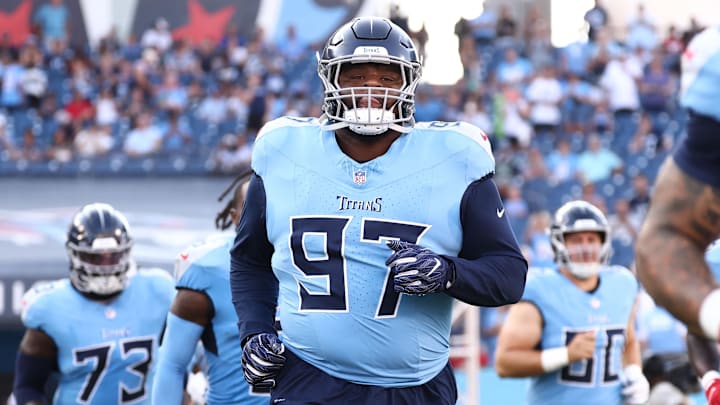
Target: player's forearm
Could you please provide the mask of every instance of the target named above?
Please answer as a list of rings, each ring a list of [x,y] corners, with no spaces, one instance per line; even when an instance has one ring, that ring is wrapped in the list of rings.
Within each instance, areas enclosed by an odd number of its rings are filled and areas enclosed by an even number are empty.
[[[638,341],[634,339],[627,341],[624,349],[622,359],[622,363],[625,368],[629,365],[637,365],[642,367],[642,362],[640,346]]]
[[[270,268],[254,268],[232,256],[230,281],[231,285],[232,299],[238,318],[239,333],[241,341],[248,336],[259,333],[275,333],[274,324],[278,293],[278,282]]]
[[[181,318],[169,312],[166,324],[166,329],[159,355],[157,371],[154,379],[152,393],[152,403],[175,404],[182,404],[185,380],[185,376],[194,353],[196,345],[203,332],[204,328],[199,325]]]
[[[698,315],[702,301],[717,285],[712,276],[704,259],[705,249],[720,233],[720,197],[714,189],[699,182],[682,173],[671,159],[661,169],[651,205],[637,242],[637,271],[642,284],[658,304],[666,308],[677,318],[688,325],[689,331],[701,334]]]
[[[457,299],[472,305],[493,307],[513,304],[519,301],[522,296],[525,284],[527,269],[527,262],[523,259],[512,256],[486,256],[472,260],[450,257],[444,257],[452,262],[455,268],[455,280],[452,285],[447,291],[448,294]]]
[[[497,374],[501,377],[510,377],[515,378],[528,377],[540,375],[546,372],[543,368],[541,358],[541,351],[535,350],[500,350],[496,354],[495,367]]]

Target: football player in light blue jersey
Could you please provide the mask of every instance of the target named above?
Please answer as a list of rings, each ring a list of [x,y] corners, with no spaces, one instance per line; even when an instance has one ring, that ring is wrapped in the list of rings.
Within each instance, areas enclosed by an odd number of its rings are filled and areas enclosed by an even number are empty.
[[[720,234],[720,26],[713,26],[696,35],[690,42],[682,56],[681,103],[688,111],[687,134],[660,170],[654,187],[652,201],[637,240],[637,273],[644,287],[657,304],[667,309],[673,316],[687,325],[689,333],[716,340],[720,339],[720,282],[714,278],[704,257],[707,248]]]
[[[215,236],[182,252],[176,260],[175,272],[177,293],[169,313],[153,390],[153,404],[182,404],[184,381],[188,365],[192,358],[198,341],[202,343],[206,365],[204,372],[209,382],[205,400],[207,404],[241,404],[245,405],[268,404],[269,398],[268,393],[254,392],[243,376],[241,362],[241,350],[235,311],[232,305],[229,282],[230,266],[229,250],[233,242],[232,236]],[[243,189],[249,173],[237,177],[221,198],[235,187],[233,197],[216,218],[216,226],[222,231],[237,223],[244,201]]]
[[[70,278],[39,285],[27,292],[23,300],[22,320],[27,329],[18,351],[13,393],[18,404],[45,404],[44,386],[53,372],[59,373],[59,381],[52,403],[59,404],[148,404],[160,337],[174,293],[172,278],[167,272],[157,269],[136,269],[131,258],[132,236],[124,215],[107,204],[95,203],[84,206],[73,218],[68,232],[66,245],[70,260]]]
[[[534,405],[615,404],[644,404],[648,399],[649,385],[642,373],[640,350],[634,331],[634,309],[639,286],[633,274],[626,268],[605,265],[611,252],[609,225],[603,213],[593,205],[584,201],[571,201],[558,208],[550,230],[552,244],[559,270],[543,270],[529,273],[526,288],[521,302],[512,306],[500,333],[496,355],[496,370],[501,377],[532,377],[527,402]]]
[[[385,18],[360,17],[337,29],[320,53],[318,71],[326,91],[321,119],[285,117],[265,124],[255,143],[252,164],[253,171],[232,254],[231,286],[243,348],[243,368],[246,379],[256,386],[272,387],[271,398],[274,403],[371,404],[456,404],[457,389],[448,360],[451,313],[454,298],[474,305],[499,306],[516,302],[522,294],[527,267],[508,221],[494,181],[494,160],[487,136],[478,127],[458,122],[414,123],[414,91],[420,79],[421,62],[410,36]],[[281,314],[283,331],[278,337],[272,325],[276,306]]]
[[[681,62],[681,104],[688,110],[687,134],[660,170],[655,185],[651,204],[636,242],[638,275],[644,287],[657,304],[667,309],[673,316],[687,325],[689,350],[698,354],[696,360],[704,357],[702,347],[714,349],[715,345],[705,339],[720,340],[720,280],[713,277],[704,256],[706,249],[720,234],[720,26],[712,26],[695,36],[684,51]],[[711,402],[720,405],[720,375],[713,372],[703,376],[705,392]],[[695,370],[702,375],[701,369],[717,370],[716,358],[708,358],[704,366],[695,362]]]

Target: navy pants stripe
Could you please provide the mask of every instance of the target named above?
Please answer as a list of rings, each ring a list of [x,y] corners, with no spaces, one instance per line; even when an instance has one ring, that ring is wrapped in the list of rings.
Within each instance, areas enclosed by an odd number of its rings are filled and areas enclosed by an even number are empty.
[[[454,405],[457,401],[457,387],[453,372],[449,364],[436,376],[425,384],[417,387],[397,388],[388,388],[355,384],[329,375],[302,360],[286,349],[286,362],[281,372],[276,379],[276,387],[272,390],[270,404],[295,405],[344,405],[348,404],[359,405],[365,404],[370,405]]]

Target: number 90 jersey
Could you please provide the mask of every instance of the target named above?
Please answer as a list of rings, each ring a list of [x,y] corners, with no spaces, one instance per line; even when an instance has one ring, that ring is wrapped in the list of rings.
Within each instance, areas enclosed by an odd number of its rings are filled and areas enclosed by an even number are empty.
[[[149,404],[154,366],[157,356],[158,343],[170,305],[174,296],[174,283],[169,273],[158,269],[137,271],[131,276],[125,289],[109,303],[88,299],[73,288],[68,279],[64,279],[35,287],[25,294],[22,321],[27,328],[40,329],[52,338],[58,349],[58,363],[61,373],[53,404]]]
[[[452,298],[444,292],[417,297],[395,293],[385,260],[393,253],[384,243],[391,238],[427,246],[437,253],[457,256],[462,244],[462,226],[460,220],[460,202],[468,185],[494,172],[494,162],[487,137],[476,127],[463,123],[418,123],[410,133],[400,136],[384,155],[364,163],[355,162],[341,151],[332,132],[322,131],[314,119],[283,118],[266,124],[255,145],[252,168],[263,179],[267,202],[266,223],[268,238],[274,247],[272,267],[279,284],[278,308],[283,327],[281,338],[288,349],[305,361],[331,375],[359,384],[393,387],[421,385],[439,373],[448,362]]]
[[[619,266],[605,267],[599,274],[601,280],[596,290],[589,292],[579,289],[566,277],[556,270],[539,270],[529,272],[525,291],[522,300],[534,304],[542,314],[543,326],[540,350],[565,346],[571,341],[575,334],[592,330],[596,331],[596,346],[594,358],[573,363],[559,370],[531,378],[527,404],[537,405],[572,405],[576,404],[603,405],[622,404],[620,375],[623,369],[621,359],[626,339],[626,329],[640,286],[629,270]]]

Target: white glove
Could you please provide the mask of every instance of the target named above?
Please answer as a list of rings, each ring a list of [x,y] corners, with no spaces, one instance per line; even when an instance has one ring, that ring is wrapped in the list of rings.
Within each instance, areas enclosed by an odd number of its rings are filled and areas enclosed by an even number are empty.
[[[205,396],[208,385],[207,380],[205,376],[202,372],[197,372],[195,373],[189,373],[188,379],[186,387],[186,391],[191,398],[192,404],[197,405],[205,405]]]
[[[641,367],[635,364],[631,364],[624,369],[622,378],[621,380],[623,385],[622,394],[626,405],[640,405],[644,404],[648,401],[650,389],[649,383],[643,374]]]

